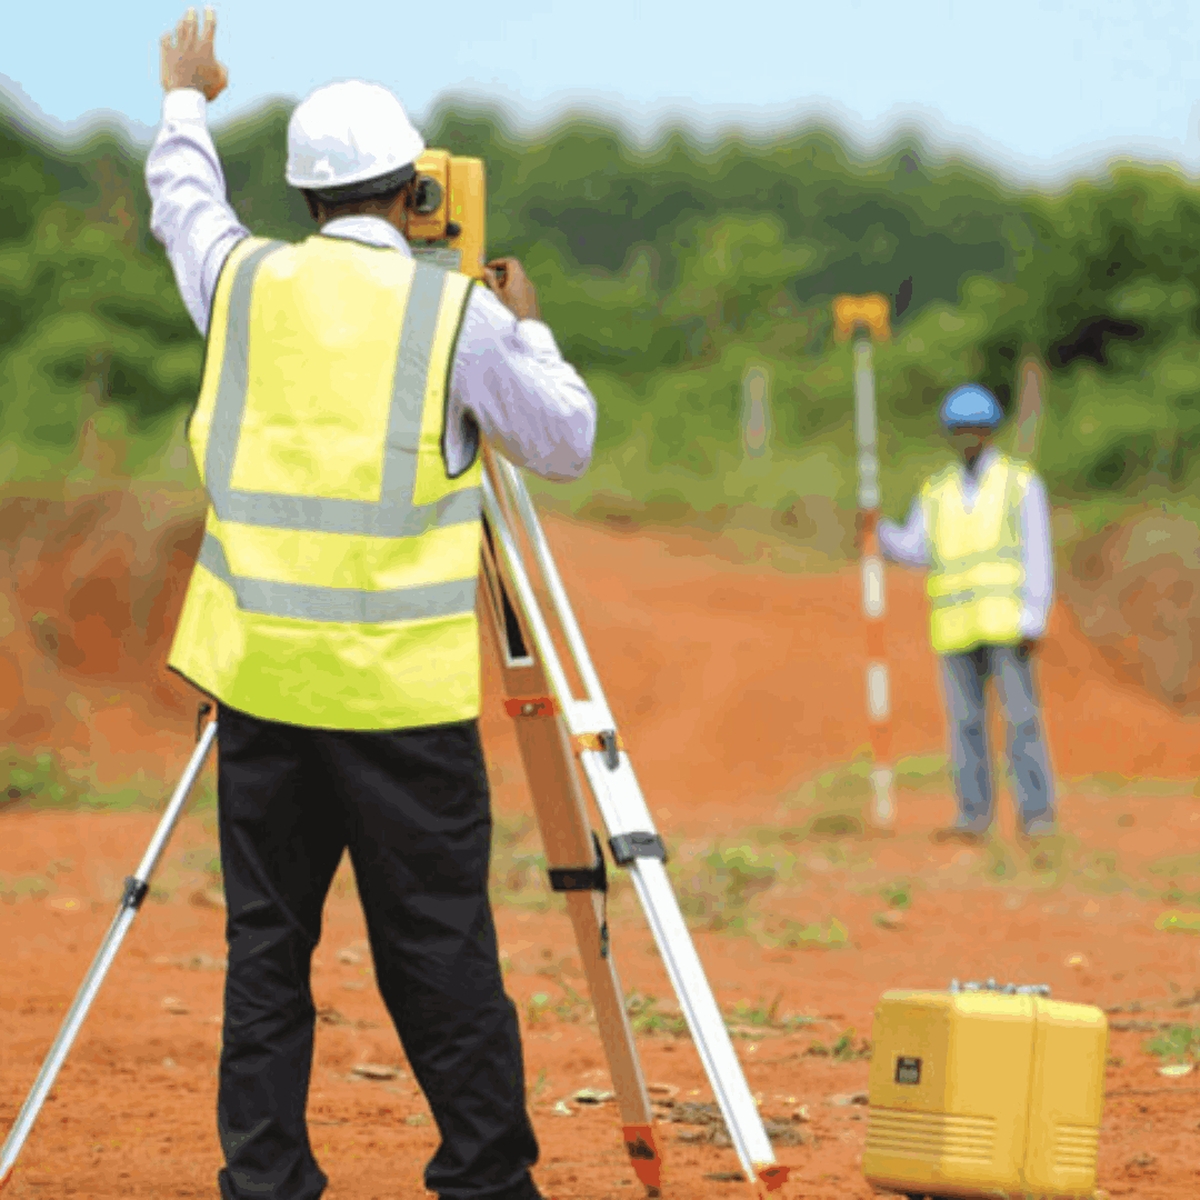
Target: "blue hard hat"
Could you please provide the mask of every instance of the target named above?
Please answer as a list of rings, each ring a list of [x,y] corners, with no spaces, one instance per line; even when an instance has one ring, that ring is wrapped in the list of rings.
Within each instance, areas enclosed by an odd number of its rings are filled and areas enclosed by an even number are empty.
[[[1003,418],[1003,412],[994,394],[988,389],[978,384],[966,384],[953,389],[946,395],[940,410],[940,419],[947,429],[970,427],[994,428],[1000,424]]]

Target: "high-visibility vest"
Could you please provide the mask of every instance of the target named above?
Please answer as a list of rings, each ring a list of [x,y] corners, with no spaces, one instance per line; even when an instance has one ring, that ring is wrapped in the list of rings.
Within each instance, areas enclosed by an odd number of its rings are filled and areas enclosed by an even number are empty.
[[[1014,645],[1021,641],[1020,622],[1025,575],[1021,552],[1020,506],[1031,477],[1030,469],[1000,454],[984,470],[973,505],[969,511],[964,503],[962,467],[953,465],[927,480],[921,492],[931,560],[926,589],[931,602],[930,632],[933,649],[941,655],[965,652],[981,644]]]
[[[381,248],[315,235],[299,245],[249,238],[237,245],[223,268],[213,304],[201,394],[187,434],[209,499],[204,535],[169,658],[171,666],[219,701],[261,718],[321,729],[380,730],[439,724],[474,718],[479,714],[479,652],[475,600],[481,536],[481,467],[477,460],[457,478],[448,477],[442,453],[445,405],[457,339],[472,280]]]

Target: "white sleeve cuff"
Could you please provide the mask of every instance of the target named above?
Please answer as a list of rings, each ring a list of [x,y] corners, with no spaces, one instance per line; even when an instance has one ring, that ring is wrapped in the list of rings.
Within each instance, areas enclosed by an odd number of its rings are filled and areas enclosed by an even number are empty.
[[[1047,614],[1036,610],[1031,607],[1027,607],[1022,610],[1019,622],[1019,632],[1023,638],[1036,639],[1042,638],[1045,634],[1047,622]]]
[[[163,121],[206,121],[207,101],[203,93],[196,89],[188,88],[172,89],[164,95],[162,114]]]
[[[540,320],[527,319],[517,322],[517,328],[522,338],[535,353],[549,353],[558,357],[559,351],[553,334],[547,325]]]

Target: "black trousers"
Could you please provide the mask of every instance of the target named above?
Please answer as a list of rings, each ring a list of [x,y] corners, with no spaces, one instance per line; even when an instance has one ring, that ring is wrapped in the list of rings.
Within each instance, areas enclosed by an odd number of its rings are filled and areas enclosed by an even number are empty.
[[[491,827],[488,787],[476,721],[391,732],[326,732],[265,721],[222,706],[218,723],[219,834],[227,903],[228,967],[218,1101],[218,1129],[227,1164],[218,1177],[223,1200],[316,1200],[328,1183],[311,1152],[305,1114],[311,1067],[315,1011],[310,987],[311,956],[319,939],[324,901],[344,849],[349,849],[364,910],[379,988],[415,1075],[431,1106],[442,1140],[425,1173],[426,1186],[445,1200],[541,1200],[528,1172],[539,1153],[526,1108],[523,1061],[515,1008],[504,992],[487,889]]]

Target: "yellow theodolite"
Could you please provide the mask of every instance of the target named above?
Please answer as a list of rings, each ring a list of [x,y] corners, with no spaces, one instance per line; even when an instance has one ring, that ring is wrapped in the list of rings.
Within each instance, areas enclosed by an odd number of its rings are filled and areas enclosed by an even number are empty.
[[[429,149],[416,160],[417,182],[416,197],[409,216],[408,237],[414,253],[419,258],[431,259],[441,266],[461,272],[475,279],[483,279],[486,239],[486,182],[484,162],[477,158],[455,156],[443,149]]]

